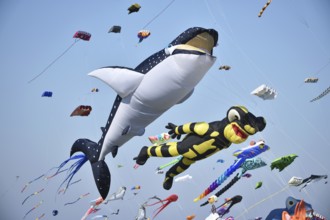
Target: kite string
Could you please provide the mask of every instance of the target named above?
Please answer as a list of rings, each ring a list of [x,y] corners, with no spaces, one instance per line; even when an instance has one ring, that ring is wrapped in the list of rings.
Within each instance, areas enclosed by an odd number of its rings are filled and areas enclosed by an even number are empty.
[[[58,60],[70,50],[80,39],[76,40],[61,54],[47,66],[37,75],[29,81],[27,82],[30,83],[43,74],[47,70]]]
[[[243,214],[248,212],[249,210],[254,208],[267,200],[286,190],[290,187],[287,185],[288,186],[284,186],[283,188],[276,192],[270,195],[256,203],[246,209],[241,213],[237,216],[234,218],[237,219],[243,215]]]
[[[163,9],[153,18],[141,29],[144,29],[149,25],[157,18],[172,4],[176,1],[174,0],[173,0]]]

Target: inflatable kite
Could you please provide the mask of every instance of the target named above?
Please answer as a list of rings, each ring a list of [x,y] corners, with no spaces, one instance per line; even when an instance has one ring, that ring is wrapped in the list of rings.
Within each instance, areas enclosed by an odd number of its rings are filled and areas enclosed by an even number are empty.
[[[313,102],[319,99],[320,99],[326,95],[330,92],[330,86],[318,96],[310,101],[311,102]]]
[[[30,83],[47,71],[50,67],[71,49],[77,42],[81,40],[88,41],[90,40],[91,36],[91,34],[87,32],[83,31],[77,31],[73,36],[74,39],[75,37],[75,41],[63,52],[47,66],[38,74],[33,78],[29,81],[27,82]]]
[[[100,209],[97,209],[99,205],[103,203],[103,201],[104,201],[102,197],[100,197],[94,200],[90,201],[90,206],[91,204],[90,208],[89,208],[81,219],[82,220],[88,219],[87,218],[88,216],[93,213],[97,212]]]
[[[90,91],[93,92],[99,92],[99,89],[98,88],[94,88]]]
[[[146,210],[147,205],[148,207],[148,202],[153,199],[155,199],[162,203],[163,204],[162,200],[158,197],[156,196],[152,196],[154,197],[151,197],[145,202],[141,205],[138,211],[138,213],[136,217],[135,216],[135,220],[149,220],[151,219],[147,217]]]
[[[111,194],[104,202],[106,204],[110,201],[117,200],[121,199],[122,201],[126,192],[126,188],[127,187],[123,186],[119,188],[116,193]]]
[[[53,93],[50,91],[45,91],[44,93],[43,91],[42,97],[52,97]]]
[[[58,214],[58,210],[53,210],[52,213],[53,216],[56,216]]]
[[[121,26],[114,26],[110,28],[108,32],[108,33],[112,33],[110,32],[115,33],[120,33],[121,31]]]
[[[310,204],[306,202],[304,202],[303,207],[301,201],[303,201],[304,200],[299,200],[294,198],[290,196],[290,197],[287,198],[285,203],[286,205],[286,207],[284,208],[274,209],[269,213],[265,219],[266,220],[282,220],[282,214],[285,213],[288,215],[294,215],[298,205],[300,204],[300,208],[302,208],[302,206],[305,210],[305,217],[309,216],[311,218],[309,219],[326,220],[326,218],[319,214],[315,212]]]
[[[318,78],[307,78],[303,81],[306,83],[314,83],[318,82]]]
[[[76,107],[74,111],[72,112],[70,116],[72,117],[73,116],[88,116],[92,110],[92,107],[87,105],[88,106],[84,105],[79,105],[81,106]]]
[[[163,49],[149,57],[134,69],[116,66],[103,68],[94,71],[88,74],[103,81],[114,89],[118,94],[115,100],[107,121],[105,127],[102,128],[102,135],[100,139],[97,143],[87,139],[79,139],[75,141],[71,149],[70,156],[81,151],[90,162],[92,167],[95,182],[102,197],[106,198],[110,188],[110,172],[104,160],[107,154],[111,153],[114,158],[117,154],[118,148],[135,136],[142,136],[145,132],[146,127],[174,105],[182,103],[192,95],[194,88],[202,79],[215,62],[216,57],[212,56],[213,48],[217,45],[218,37],[218,33],[212,29],[206,29],[198,27],[193,27],[180,34],[177,38],[170,43],[170,47]],[[247,127],[253,132],[254,128]],[[83,165],[80,163],[78,169]],[[77,169],[72,170],[76,173]]]
[[[254,144],[256,145],[249,146],[240,150],[235,151],[234,154],[238,159],[216,180],[206,189],[199,196],[194,199],[194,203],[195,202],[203,198],[207,195],[213,191],[219,186],[231,175],[238,169],[239,169],[244,162],[248,159],[252,158],[270,149],[270,148],[267,144],[266,146],[264,141],[260,141],[256,143]]]
[[[133,4],[128,8],[129,13],[128,11],[128,14],[130,14],[134,12],[138,12],[140,10],[141,6],[137,3]]]
[[[273,89],[270,87],[264,84],[262,84],[262,85],[258,87],[250,93],[253,95],[255,95],[263,99],[264,100],[268,100],[275,99],[277,97],[277,93],[275,89]]]
[[[328,175],[311,175],[310,177],[303,179],[300,177],[295,177],[295,176],[290,179],[288,183],[292,186],[299,186],[303,185],[303,186],[300,190],[300,191],[304,188],[311,183],[319,181],[323,179],[327,179],[328,177]]]
[[[163,185],[164,189],[168,190],[172,187],[173,177],[183,172],[190,167],[190,165],[196,162],[196,161],[204,159],[228,147],[233,143],[238,144],[244,142],[248,137],[265,128],[266,123],[263,117],[256,117],[243,106],[233,106],[227,112],[227,117],[220,121],[216,121],[209,123],[203,122],[189,123],[178,126],[170,123],[165,127],[169,129],[169,134],[174,138],[180,139],[181,135],[187,134],[185,138],[180,142],[169,142],[161,145],[148,147],[144,145],[139,154],[135,159],[137,164],[142,165],[145,163],[150,156],[157,157],[170,157],[182,155],[182,157],[179,162],[175,164],[167,171]],[[269,146],[263,147],[259,146],[255,146],[260,150],[245,152],[247,151],[236,152],[233,154],[239,158],[251,155],[256,156],[255,152],[262,152]],[[242,158],[238,163],[235,163],[236,169],[244,162]]]
[[[178,196],[175,194],[173,194],[168,197],[164,199],[159,201],[152,204],[148,204],[147,206],[152,206],[156,204],[162,203],[163,204],[154,211],[155,212],[157,212],[153,215],[152,219],[153,219],[165,208],[171,203],[176,201],[178,200]],[[165,205],[164,203],[165,201]]]
[[[278,158],[273,161],[272,162],[270,166],[272,171],[275,168],[279,169],[279,173],[280,172],[288,166],[294,161],[297,156],[298,158],[298,156],[294,154],[292,154]]]
[[[192,176],[188,174],[180,177],[176,177],[174,180],[174,182],[181,182],[186,181],[192,179]]]

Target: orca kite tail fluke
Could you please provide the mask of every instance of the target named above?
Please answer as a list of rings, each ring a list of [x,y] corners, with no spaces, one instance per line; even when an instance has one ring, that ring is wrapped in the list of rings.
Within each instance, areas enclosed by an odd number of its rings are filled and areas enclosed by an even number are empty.
[[[106,198],[109,192],[111,180],[111,175],[108,167],[104,160],[99,160],[99,156],[101,151],[101,145],[98,144],[88,139],[80,139],[76,140],[71,149],[70,156],[77,152],[82,152],[87,158],[90,162],[92,167],[93,174],[96,185],[100,194],[103,199],[107,199]]]

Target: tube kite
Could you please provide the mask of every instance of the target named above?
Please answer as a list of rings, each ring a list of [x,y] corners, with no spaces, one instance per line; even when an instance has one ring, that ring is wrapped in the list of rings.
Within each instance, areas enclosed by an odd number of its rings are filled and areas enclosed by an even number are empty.
[[[258,17],[261,17],[264,12],[268,6],[269,6],[272,1],[273,0],[268,0],[266,4],[263,6],[258,15]]]
[[[255,144],[256,145],[249,146],[240,150],[235,151],[234,154],[238,159],[239,160],[236,160],[234,164],[229,167],[224,173],[207,188],[204,192],[194,199],[194,203],[195,202],[203,198],[207,195],[213,191],[219,186],[234,172],[244,163],[246,159],[249,159],[254,157],[270,149],[270,148],[267,144],[266,146],[264,141],[260,141]]]
[[[313,102],[319,99],[320,99],[326,95],[330,92],[330,86],[318,96],[310,101],[311,102]]]

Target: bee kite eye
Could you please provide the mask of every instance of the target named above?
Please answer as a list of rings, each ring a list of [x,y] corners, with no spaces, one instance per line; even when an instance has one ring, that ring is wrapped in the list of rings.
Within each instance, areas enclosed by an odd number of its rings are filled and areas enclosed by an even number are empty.
[[[240,116],[239,112],[237,110],[233,109],[232,109],[230,110],[229,110],[228,114],[228,118],[229,122],[231,122],[235,120],[239,120],[241,119]]]

